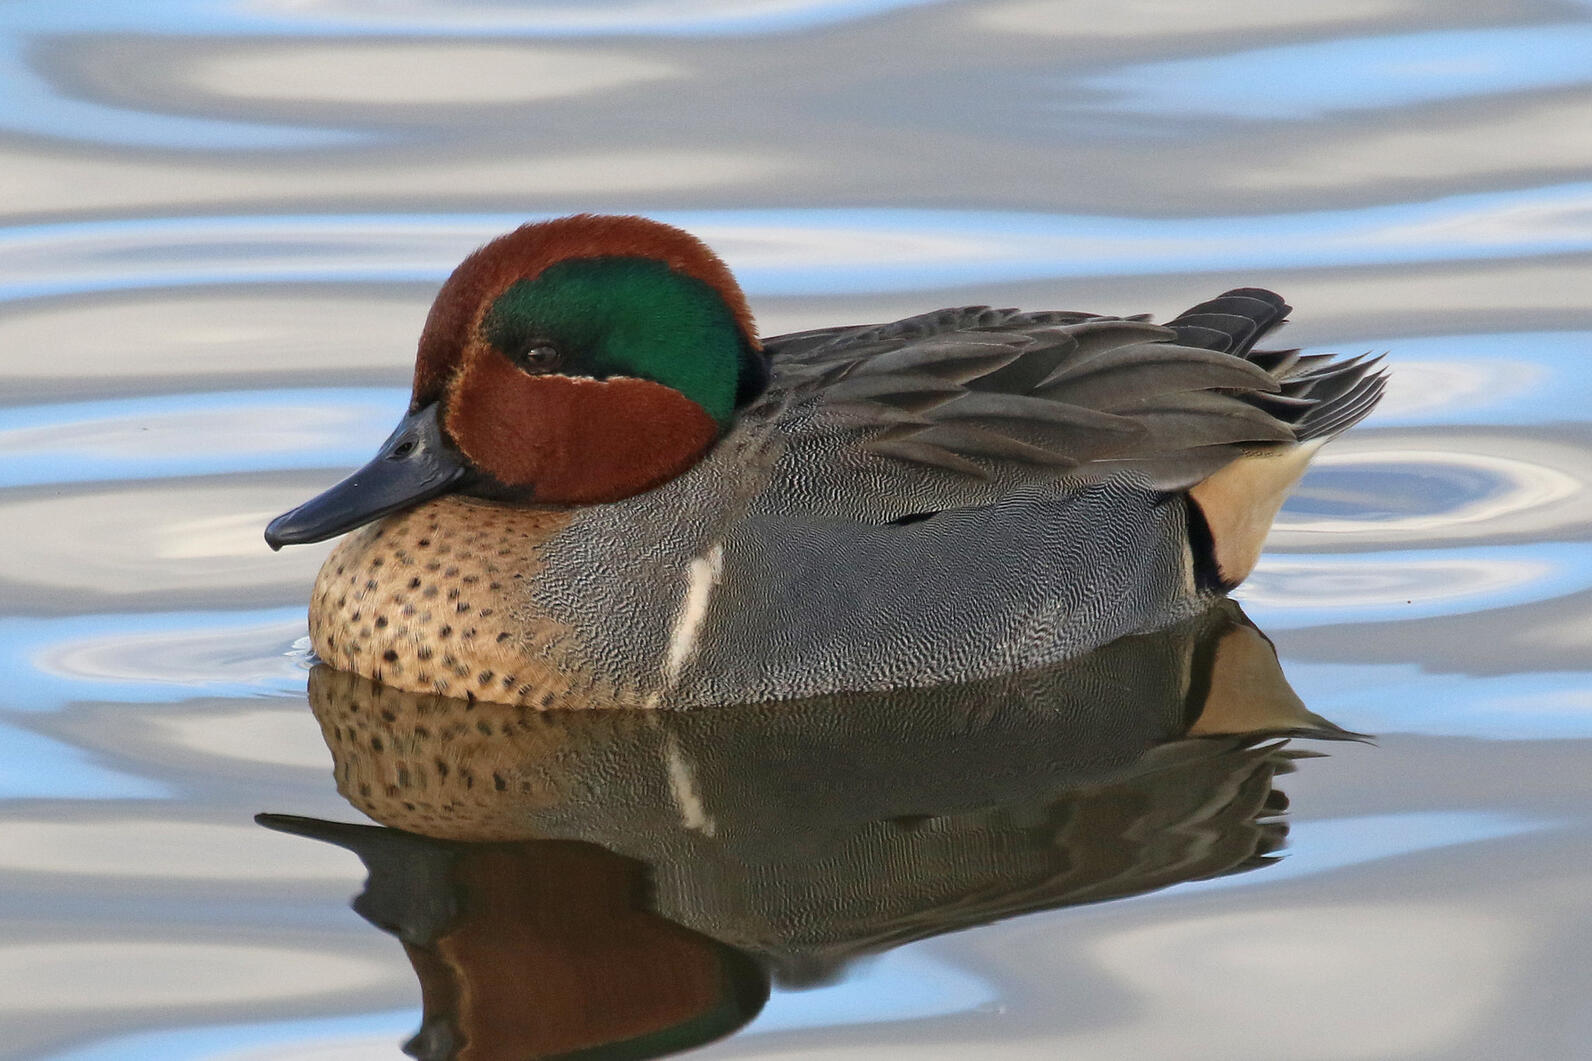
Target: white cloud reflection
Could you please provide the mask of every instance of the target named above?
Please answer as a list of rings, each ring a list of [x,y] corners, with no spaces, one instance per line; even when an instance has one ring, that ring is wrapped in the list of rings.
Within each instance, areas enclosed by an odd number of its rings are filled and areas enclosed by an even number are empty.
[[[274,555],[263,542],[262,531],[268,520],[302,498],[280,486],[220,484],[203,480],[158,482],[143,488],[97,490],[0,504],[0,578],[17,585],[109,595],[154,594],[309,585],[330,546],[325,544]],[[49,534],[38,534],[39,527],[52,528]]]
[[[178,76],[202,95],[263,102],[306,102],[380,108],[525,104],[560,98],[583,96],[686,76],[680,68],[660,61],[582,47],[579,51],[511,43],[465,44],[360,41],[280,44],[226,50],[206,56]]]
[[[1357,438],[1351,435],[1323,451],[1278,519],[1266,544],[1272,550],[1347,549],[1376,545],[1401,547],[1429,543],[1578,535],[1592,520],[1592,472],[1583,449],[1571,444],[1525,436],[1504,436],[1451,430],[1443,434],[1441,450],[1427,437],[1382,434]],[[1334,513],[1318,512],[1317,498],[1332,500],[1330,485],[1342,482],[1348,492]],[[1418,494],[1423,487],[1434,492],[1428,498]]]
[[[1526,929],[1497,911],[1428,904],[1339,904],[1327,906],[1234,912],[1169,920],[1108,935],[1092,947],[1100,966],[1138,1000],[1135,1020],[1099,1031],[1060,1036],[1057,1043],[1064,1054],[1229,1059],[1286,1056],[1304,1061],[1443,1056],[1485,1022],[1507,1018],[1498,1011],[1528,945]]]
[[[170,881],[238,882],[329,881],[355,887],[364,874],[357,856],[331,845],[313,845],[251,825],[137,818],[94,818],[85,816],[68,822],[20,817],[0,820],[0,871],[92,877],[143,878]]]
[[[1592,184],[1578,183],[1353,209],[1235,217],[1154,218],[1010,212],[875,208],[660,212],[655,216],[695,232],[721,253],[753,295],[853,294],[1047,278],[1119,276],[1218,269],[1238,271],[1384,265],[1526,257],[1592,250]],[[437,282],[475,246],[534,217],[497,214],[345,215],[99,221],[20,227],[0,235],[0,299],[157,286],[206,286],[249,282],[378,281]]]
[[[1592,551],[1579,542],[1384,552],[1340,555],[1312,554],[1264,555],[1252,576],[1233,594],[1263,629],[1282,629],[1318,625],[1409,620],[1503,608],[1566,596],[1592,588]]]
[[[322,999],[335,994],[385,986],[407,971],[383,962],[320,950],[258,945],[105,940],[0,945],[0,1013],[16,1016],[57,1012],[164,1009],[246,1003],[252,1005],[287,999]]]

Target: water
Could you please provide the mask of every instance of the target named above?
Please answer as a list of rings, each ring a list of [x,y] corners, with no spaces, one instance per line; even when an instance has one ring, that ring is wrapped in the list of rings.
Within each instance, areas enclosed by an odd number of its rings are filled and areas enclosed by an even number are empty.
[[[199,2],[68,4],[13,0],[0,16],[0,673],[0,1057],[221,1059],[390,1057],[423,1024],[420,979],[398,942],[348,908],[368,870],[339,838],[374,859],[367,896],[507,911],[497,920],[407,920],[370,898],[359,909],[462,970],[472,924],[508,934],[531,969],[588,960],[584,979],[536,977],[503,990],[549,1034],[591,994],[610,999],[608,1036],[678,1046],[740,1027],[703,1056],[1542,1058],[1583,1056],[1588,1037],[1592,696],[1592,313],[1586,300],[1592,252],[1592,11],[1568,0],[1207,4],[734,0],[705,4]],[[1284,513],[1242,601],[1311,717],[1273,680],[1249,717],[1216,722],[1177,688],[1139,689],[1125,702],[1072,679],[963,704],[915,700],[837,711],[627,722],[546,719],[511,749],[540,786],[452,807],[453,839],[341,832],[325,824],[399,812],[361,799],[358,778],[398,767],[322,738],[353,691],[309,680],[302,609],[325,546],[268,553],[259,528],[369,455],[402,408],[413,344],[436,284],[467,250],[518,221],[575,210],[643,211],[699,231],[743,277],[765,333],[974,302],[1167,315],[1232,285],[1271,285],[1298,307],[1286,337],[1315,350],[1392,351],[1393,383],[1378,414],[1326,451]],[[1185,732],[1324,726],[1378,734],[1376,744],[1211,738],[1154,747]],[[1147,648],[1146,681],[1210,665],[1193,635]],[[563,777],[539,772],[538,741],[559,740],[595,765]],[[524,886],[494,906],[473,889],[502,877]],[[1063,723],[1034,704],[1084,704]]]

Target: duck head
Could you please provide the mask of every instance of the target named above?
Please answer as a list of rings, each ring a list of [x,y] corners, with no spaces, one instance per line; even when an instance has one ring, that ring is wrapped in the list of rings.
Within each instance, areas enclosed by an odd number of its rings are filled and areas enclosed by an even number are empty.
[[[487,244],[463,261],[440,289],[421,334],[409,412],[367,465],[324,493],[272,521],[264,534],[271,548],[323,540],[444,493],[459,492],[492,499],[542,504],[589,504],[619,500],[658,486],[694,465],[732,423],[737,408],[762,390],[768,374],[747,303],[727,267],[702,243],[682,230],[640,217],[578,215],[522,227]]]

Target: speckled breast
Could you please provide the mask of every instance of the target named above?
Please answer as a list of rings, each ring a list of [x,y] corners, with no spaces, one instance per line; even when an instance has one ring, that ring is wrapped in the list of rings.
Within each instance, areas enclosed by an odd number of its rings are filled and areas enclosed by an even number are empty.
[[[331,553],[316,579],[309,615],[310,638],[317,654],[328,664],[404,690],[538,707],[615,706],[620,700],[591,680],[582,650],[570,631],[553,622],[534,603],[531,591],[546,544],[570,522],[568,511],[524,509],[459,497],[444,497],[353,532]]]

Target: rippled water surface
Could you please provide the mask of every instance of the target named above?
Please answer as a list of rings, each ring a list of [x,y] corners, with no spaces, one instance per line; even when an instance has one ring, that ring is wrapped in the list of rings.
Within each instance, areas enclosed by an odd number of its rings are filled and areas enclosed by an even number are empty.
[[[1570,0],[1083,3],[1072,0],[718,0],[698,4],[289,0],[10,0],[0,18],[0,1025],[7,1058],[387,1058],[424,1026],[413,1050],[439,1057],[472,1019],[479,1057],[618,1041],[655,1051],[720,1038],[703,1055],[815,1057],[1573,1058],[1592,1038],[1592,268],[1592,8]],[[742,277],[766,333],[972,303],[1168,315],[1239,284],[1276,287],[1297,307],[1287,338],[1314,350],[1391,352],[1392,386],[1376,415],[1325,451],[1281,516],[1263,562],[1238,599],[1275,644],[1286,684],[1247,623],[1177,632],[1130,649],[1144,686],[1097,685],[1086,667],[977,701],[883,701],[838,729],[813,710],[659,722],[540,720],[480,749],[527,770],[431,840],[424,811],[379,798],[393,765],[347,737],[349,710],[384,694],[310,676],[303,608],[325,545],[269,553],[262,524],[367,457],[403,408],[415,338],[437,284],[467,250],[519,221],[577,210],[643,211],[698,231]],[[492,1054],[481,1030],[495,990],[528,1026]],[[1327,720],[1377,743],[1257,743],[1241,734],[1287,728],[1332,736]],[[358,810],[413,831],[338,831]],[[438,708],[393,701],[396,728]],[[1067,727],[1034,709],[1070,703]]]

